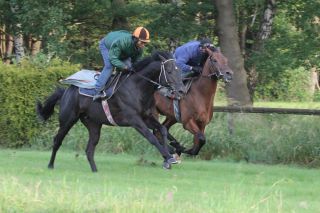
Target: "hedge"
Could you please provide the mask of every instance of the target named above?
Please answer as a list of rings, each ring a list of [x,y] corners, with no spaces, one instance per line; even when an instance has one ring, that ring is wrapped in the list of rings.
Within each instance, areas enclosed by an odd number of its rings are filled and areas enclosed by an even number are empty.
[[[18,65],[10,65],[0,64],[0,80],[1,84],[0,91],[0,144],[9,147],[17,147],[29,144],[31,138],[37,135],[41,130],[41,124],[36,116],[35,109],[36,100],[38,99],[42,100],[52,92],[58,84],[58,80],[66,77],[79,70],[79,66],[58,60],[54,60],[45,67],[39,67],[31,63],[26,61]]]

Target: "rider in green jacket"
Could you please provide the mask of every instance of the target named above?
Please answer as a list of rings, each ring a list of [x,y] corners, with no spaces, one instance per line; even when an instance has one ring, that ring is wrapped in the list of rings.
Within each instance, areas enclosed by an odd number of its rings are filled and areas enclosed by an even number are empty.
[[[104,67],[96,83],[95,87],[96,93],[93,99],[96,100],[105,97],[104,87],[112,73],[113,66],[118,69],[128,71],[133,71],[131,64],[137,61],[141,57],[144,47],[146,43],[150,42],[150,38],[149,33],[147,29],[143,27],[139,27],[131,34],[130,32],[123,30],[111,32],[106,35],[100,42],[99,45],[100,51],[103,57],[104,63]]]

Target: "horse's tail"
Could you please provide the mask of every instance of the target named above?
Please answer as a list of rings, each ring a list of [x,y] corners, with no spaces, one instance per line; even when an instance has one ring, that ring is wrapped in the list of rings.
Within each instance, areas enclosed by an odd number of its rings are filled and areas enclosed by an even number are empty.
[[[50,95],[44,103],[44,107],[42,104],[38,99],[36,109],[37,114],[41,120],[45,121],[49,118],[51,117],[51,116],[54,112],[54,108],[57,103],[61,98],[63,95],[65,91],[65,89],[61,88],[57,88],[54,93]]]

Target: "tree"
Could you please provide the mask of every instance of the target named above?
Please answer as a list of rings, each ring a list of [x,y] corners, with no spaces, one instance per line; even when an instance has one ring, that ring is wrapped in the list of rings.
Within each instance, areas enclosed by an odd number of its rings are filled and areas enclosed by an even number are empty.
[[[214,3],[218,11],[217,22],[219,42],[223,52],[229,60],[229,64],[234,72],[234,77],[230,84],[227,88],[228,100],[229,105],[238,105],[242,106],[251,105],[251,103],[247,86],[247,79],[246,72],[244,66],[244,60],[241,53],[240,49],[238,33],[237,34],[238,29],[234,13],[233,2],[232,0],[226,0],[222,1],[218,0],[214,0]]]

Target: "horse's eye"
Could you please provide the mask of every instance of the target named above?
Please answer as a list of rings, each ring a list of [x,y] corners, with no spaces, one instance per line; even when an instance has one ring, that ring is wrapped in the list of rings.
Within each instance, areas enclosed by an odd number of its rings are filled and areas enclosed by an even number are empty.
[[[212,62],[216,62],[218,61],[214,58],[210,58],[210,59]]]

